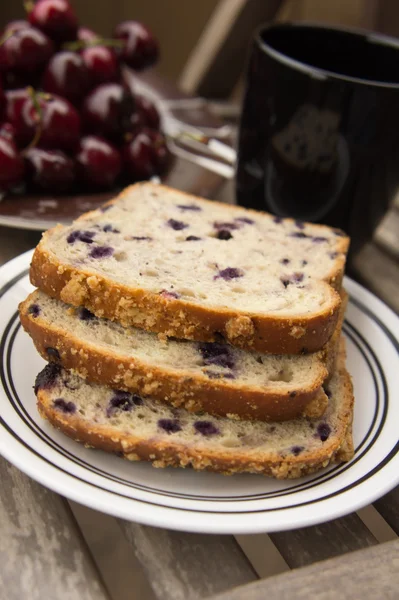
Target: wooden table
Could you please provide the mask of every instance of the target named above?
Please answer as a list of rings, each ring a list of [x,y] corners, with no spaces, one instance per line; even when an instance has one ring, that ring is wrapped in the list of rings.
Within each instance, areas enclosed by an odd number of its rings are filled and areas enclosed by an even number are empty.
[[[42,487],[0,457],[0,600],[70,600],[136,600],[189,600],[209,597],[228,600],[273,600],[353,598],[374,599],[399,598],[399,487],[371,506],[345,517],[317,526],[273,534],[229,536],[180,533],[118,520],[77,505]],[[357,257],[354,264],[357,277],[394,309],[399,312],[399,203],[396,204],[371,243]],[[224,184],[220,178],[190,163],[179,162],[169,182],[192,192],[227,200],[231,199],[231,183]],[[0,228],[0,264],[37,244],[39,233]]]

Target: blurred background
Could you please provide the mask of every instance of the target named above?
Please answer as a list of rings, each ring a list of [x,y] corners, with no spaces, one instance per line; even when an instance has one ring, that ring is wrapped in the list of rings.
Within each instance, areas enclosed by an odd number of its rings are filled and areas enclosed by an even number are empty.
[[[186,91],[209,97],[225,99],[239,97],[241,88],[240,82],[247,49],[253,31],[260,23],[270,20],[284,21],[291,20],[307,20],[361,27],[395,35],[399,35],[399,3],[394,0],[335,0],[331,2],[324,0],[203,0],[197,2],[187,0],[71,0],[81,23],[106,37],[111,35],[114,27],[118,22],[128,19],[136,19],[144,22],[159,39],[161,50],[161,59],[157,68],[161,74],[177,83]],[[2,26],[9,20],[24,17],[23,0],[0,0],[0,25]]]

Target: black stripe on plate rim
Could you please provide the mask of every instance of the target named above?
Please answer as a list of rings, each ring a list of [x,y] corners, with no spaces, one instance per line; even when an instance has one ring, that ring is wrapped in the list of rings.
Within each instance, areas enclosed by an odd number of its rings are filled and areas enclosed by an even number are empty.
[[[29,274],[29,269],[24,269],[24,270],[10,280],[5,284],[4,284],[0,290],[0,299],[17,283],[24,277]]]

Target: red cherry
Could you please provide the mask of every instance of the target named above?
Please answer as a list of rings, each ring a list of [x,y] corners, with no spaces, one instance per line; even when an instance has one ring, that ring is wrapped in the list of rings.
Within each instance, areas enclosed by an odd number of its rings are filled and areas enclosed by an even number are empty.
[[[133,125],[137,125],[139,127],[147,127],[151,129],[158,130],[160,127],[160,117],[158,112],[154,104],[146,97],[139,95],[135,95],[135,107],[136,111],[132,116],[131,121]]]
[[[78,145],[80,134],[80,119],[79,115],[75,109],[67,100],[51,94],[48,98],[40,96],[38,99],[41,111],[39,114],[31,99],[26,102],[22,109],[22,117],[24,122],[30,133],[29,143],[33,138],[38,126],[41,131],[37,144],[40,148],[73,151]]]
[[[2,117],[4,108],[5,106],[5,99],[4,92],[1,80],[0,83],[0,118]]]
[[[159,132],[150,130],[146,130],[147,134],[151,139],[153,143],[153,150],[154,162],[156,166],[158,175],[162,175],[166,170],[170,157],[170,156],[166,142],[165,136]]]
[[[55,41],[60,42],[72,41],[76,39],[76,35],[78,23],[76,16],[71,6],[67,0],[39,0],[35,5],[29,15],[29,20],[30,24],[38,28]]]
[[[41,133],[38,145],[44,148],[55,148],[63,150],[74,150],[79,142],[80,132],[80,116],[69,101],[54,95],[44,97],[41,93],[37,97],[37,101],[40,107],[40,114],[26,89],[5,91],[6,101],[5,118],[15,129],[16,141],[19,147],[25,147],[32,141],[39,126]]]
[[[104,46],[92,46],[83,49],[81,53],[82,59],[88,72],[90,82],[93,87],[105,83],[112,81],[118,81],[119,75],[119,67],[115,53],[111,48],[107,48]]]
[[[41,148],[58,149],[69,151],[74,150],[77,146],[80,136],[80,118],[78,113],[72,105],[65,99],[53,95],[48,99],[42,102],[42,133],[38,143]]]
[[[159,56],[159,46],[153,35],[148,28],[141,23],[136,21],[126,21],[121,23],[115,28],[114,37],[126,42],[120,51],[120,58],[128,65],[137,70],[142,70],[155,64]]]
[[[90,29],[85,27],[79,27],[78,31],[77,32],[77,40],[79,41],[88,42],[92,42],[99,39],[101,37],[100,36]]]
[[[73,160],[68,157],[61,151],[49,150],[45,150],[35,147],[27,150],[24,155],[26,168],[26,177],[28,186],[36,190],[44,190],[58,193],[67,191],[72,187],[75,177],[74,165]]]
[[[137,131],[142,129],[146,127],[146,123],[144,115],[141,111],[137,110],[137,106],[133,114],[131,115],[130,122],[131,127],[130,128],[131,132]],[[128,139],[132,135],[134,134],[132,133],[127,133]],[[136,98],[135,96],[135,102],[136,100],[137,96]]]
[[[19,147],[25,147],[32,141],[39,126],[42,129],[38,145],[45,148],[55,148],[63,150],[74,150],[79,142],[80,132],[80,118],[78,113],[68,101],[55,95],[48,95],[39,94],[36,99],[40,107],[40,114],[26,89],[5,91],[6,104],[5,111],[5,120],[14,127],[16,142]]]
[[[15,129],[12,124],[6,122],[1,124],[0,125],[0,137],[12,142],[14,144],[15,144],[16,134]]]
[[[92,136],[86,136],[81,139],[79,149],[75,158],[77,165],[77,169],[79,180],[83,183],[92,188],[111,188],[121,171],[121,158],[117,148],[103,138]]]
[[[86,68],[81,56],[74,52],[64,51],[56,54],[51,58],[43,75],[42,82],[42,86],[45,91],[64,97],[71,102],[76,103],[84,96],[88,88],[89,76]]]
[[[14,143],[10,140],[0,136],[0,192],[4,192],[8,190],[12,187],[18,184],[23,180],[24,172],[24,163],[20,156]]]
[[[130,117],[134,109],[134,100],[130,91],[126,88],[118,84],[112,83],[108,84],[103,84],[94,89],[84,100],[82,110],[82,116],[84,128],[89,132],[98,134],[115,139],[121,139],[124,133],[129,130],[130,124]]]
[[[168,153],[164,136],[158,132],[147,129],[143,129],[137,133],[131,141],[124,146],[123,153],[124,164],[126,173],[134,180],[140,180],[147,179],[155,175],[161,175],[165,170],[168,160]]]
[[[20,29],[11,35],[0,47],[0,70],[15,70],[25,72],[36,71],[42,67],[47,62],[54,52],[53,42],[40,31],[32,27]]]
[[[12,125],[15,131],[15,139],[17,144],[20,148],[28,144],[33,136],[32,131],[28,128],[22,115],[23,108],[29,97],[28,93],[26,89],[17,89],[13,90],[9,90],[5,92],[5,105],[4,116],[6,121]]]
[[[24,29],[30,28],[31,26],[29,22],[25,20],[14,20],[7,23],[2,32],[1,37],[2,37],[9,33],[18,31]]]

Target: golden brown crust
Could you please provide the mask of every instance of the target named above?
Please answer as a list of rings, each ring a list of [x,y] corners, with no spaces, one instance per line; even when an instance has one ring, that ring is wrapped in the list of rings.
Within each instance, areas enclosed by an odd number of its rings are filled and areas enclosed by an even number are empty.
[[[118,321],[126,326],[134,326],[173,337],[203,341],[214,341],[219,333],[234,345],[246,349],[277,354],[297,354],[304,351],[313,352],[322,348],[332,336],[337,322],[340,306],[340,298],[336,290],[340,289],[349,240],[345,237],[338,238],[337,247],[342,254],[337,257],[324,283],[330,302],[317,313],[307,316],[289,318],[240,312],[232,309],[215,309],[195,304],[186,300],[162,297],[158,294],[118,284],[104,276],[94,275],[90,270],[64,263],[46,248],[46,240],[57,228],[45,233],[33,256],[30,273],[31,282],[50,296],[76,306],[84,306],[98,316]],[[243,210],[238,207],[228,207],[233,210]],[[188,195],[173,191],[183,195],[187,201]],[[129,187],[121,195],[129,193]],[[157,191],[164,186],[156,186]],[[118,198],[109,203],[117,202]]]
[[[341,335],[343,324],[345,319],[345,315],[349,299],[349,297],[345,289],[341,287],[340,297],[341,295],[341,309],[336,329],[330,341],[323,350],[320,351],[324,361],[328,374],[324,384],[327,383],[335,371],[339,354],[343,352],[345,356],[345,351],[340,340],[342,340]]]
[[[312,418],[320,417],[327,407],[328,399],[321,386],[329,373],[323,363],[327,361],[332,370],[338,349],[343,313],[333,336],[325,349],[314,359],[319,361],[319,371],[311,386],[284,393],[277,388],[266,390],[260,387],[231,385],[225,380],[210,379],[206,376],[184,375],[180,372],[152,365],[111,352],[94,344],[85,343],[72,333],[68,333],[56,324],[49,326],[40,316],[34,317],[30,314],[28,308],[34,301],[34,293],[19,306],[21,323],[32,338],[38,351],[46,361],[52,358],[45,352],[48,347],[55,348],[59,353],[64,368],[73,370],[87,380],[152,397],[164,401],[177,407],[182,406],[188,410],[195,412],[204,411],[211,414],[233,418],[278,421],[293,419],[304,414]]]
[[[351,425],[353,410],[353,392],[350,376],[344,368],[340,371],[341,385],[341,393],[344,398],[337,431],[333,438],[325,442],[320,450],[305,452],[298,456],[284,457],[275,453],[265,453],[250,451],[246,454],[241,450],[233,448],[216,450],[202,445],[200,450],[196,449],[194,444],[186,444],[168,439],[142,439],[138,433],[119,432],[116,428],[93,423],[89,430],[83,419],[77,414],[67,416],[52,406],[49,394],[44,390],[39,390],[37,397],[39,413],[54,426],[70,437],[90,447],[117,453],[130,460],[141,460],[150,461],[156,467],[186,467],[190,466],[198,470],[206,470],[229,474],[246,472],[263,474],[281,479],[300,477],[314,472],[336,461],[349,460],[352,456],[350,448],[351,440]]]

